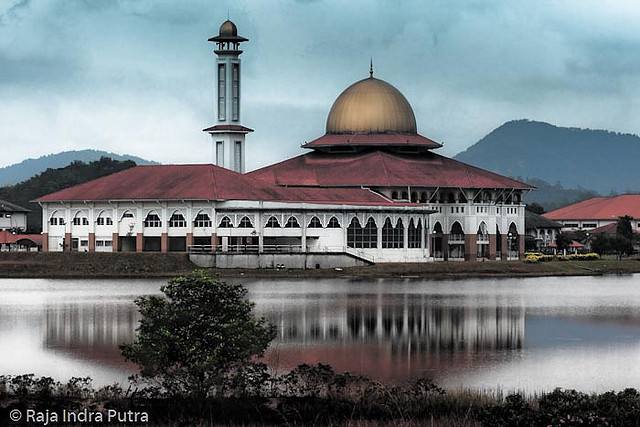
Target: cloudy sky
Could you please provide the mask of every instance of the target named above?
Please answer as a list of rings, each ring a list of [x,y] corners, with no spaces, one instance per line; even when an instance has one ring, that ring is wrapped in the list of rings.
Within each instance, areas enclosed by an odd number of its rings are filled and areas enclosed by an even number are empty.
[[[322,134],[330,104],[347,85],[367,76],[369,57],[373,57],[377,76],[392,83],[405,94],[415,111],[420,133],[445,143],[442,153],[453,156],[505,121],[521,118],[541,120],[565,126],[600,128],[640,134],[640,2],[595,0],[478,0],[381,0],[377,1],[337,0],[191,0],[0,0],[0,166],[62,150],[92,148],[132,154],[166,163],[211,162],[210,139],[200,130],[214,123],[213,47],[208,41],[228,14],[249,41],[243,55],[243,123],[257,130],[248,137],[247,165],[251,169],[299,153],[301,144]]]

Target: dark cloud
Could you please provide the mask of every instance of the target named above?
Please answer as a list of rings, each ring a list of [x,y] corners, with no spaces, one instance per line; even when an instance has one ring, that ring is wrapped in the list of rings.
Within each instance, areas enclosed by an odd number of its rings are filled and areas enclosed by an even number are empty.
[[[396,85],[413,105],[421,132],[446,143],[444,153],[457,153],[506,120],[523,117],[546,120],[563,125],[606,128],[629,132],[640,132],[640,113],[637,109],[640,35],[635,24],[640,15],[640,5],[581,0],[532,2],[521,0],[340,1],[336,0],[265,2],[246,0],[230,1],[113,0],[10,1],[0,12],[0,127],[3,131],[0,143],[19,146],[0,162],[10,163],[26,157],[70,148],[93,147],[129,152],[166,162],[202,161],[210,156],[210,142],[200,130],[213,122],[213,52],[207,40],[229,13],[243,35],[249,38],[243,57],[243,121],[257,131],[249,136],[248,166],[254,167],[300,152],[300,144],[321,134],[330,104],[345,86],[367,75],[369,60],[373,56],[376,75]]]

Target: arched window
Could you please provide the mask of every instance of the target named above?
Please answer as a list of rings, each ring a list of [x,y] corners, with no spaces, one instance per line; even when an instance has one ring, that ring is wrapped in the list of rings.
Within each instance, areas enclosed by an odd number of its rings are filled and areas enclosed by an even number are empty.
[[[197,214],[195,219],[194,222],[194,227],[211,227],[212,223],[211,219],[209,215],[201,212]]]
[[[439,223],[441,222],[436,222],[434,225],[433,234],[443,234],[443,229],[441,224]]]
[[[229,217],[228,216],[224,216],[221,220],[219,226],[219,228],[233,228],[233,225]]]
[[[122,215],[121,220],[126,218],[128,219],[132,219],[134,218],[134,214],[130,211],[125,211]]]
[[[279,222],[277,218],[275,216],[271,216],[268,220],[265,226],[267,228],[279,228],[281,227]]]
[[[341,226],[338,220],[334,215],[333,217],[331,217],[327,225],[327,228],[341,228]]]
[[[463,229],[461,225],[458,221],[455,221],[452,226],[450,232],[450,240],[464,240],[464,233]]]
[[[416,227],[413,218],[409,221],[408,232],[408,248],[421,248],[422,246],[421,242],[422,228],[421,220],[418,219]]]
[[[411,195],[411,202],[416,203],[418,202],[418,193],[416,192],[412,192]]]
[[[403,224],[401,219],[398,219],[395,227],[393,227],[390,217],[386,217],[382,230],[382,248],[402,248],[404,239],[403,233],[404,229]]]
[[[251,221],[247,216],[243,216],[240,221],[238,228],[253,228],[253,225]]]
[[[289,217],[285,225],[285,228],[300,228],[300,226],[297,219],[293,216]]]
[[[393,191],[391,194],[391,199],[396,200],[398,199],[398,193],[397,191]]]
[[[158,214],[154,212],[150,212],[146,217],[144,221],[144,225],[145,227],[154,228],[161,227],[162,223]]]
[[[169,227],[179,228],[183,228],[187,226],[186,220],[182,214],[178,212],[174,212],[170,218],[169,223]]]
[[[450,203],[455,203],[455,194],[453,192],[449,192],[447,202]]]
[[[77,212],[72,221],[72,224],[75,226],[85,225],[89,225],[89,221],[85,214],[81,211]]]
[[[408,200],[409,196],[408,197],[408,192],[406,191],[402,191],[401,195],[401,199],[404,200]]]
[[[374,219],[370,217],[367,222],[367,223],[363,229],[360,225],[358,218],[353,218],[347,230],[347,246],[355,248],[377,248],[377,227]]]
[[[55,211],[52,215],[49,221],[50,225],[65,225],[65,220],[63,216],[57,211]]]
[[[428,201],[428,196],[427,192],[421,192],[420,195],[420,202],[423,203],[427,203]]]
[[[314,216],[310,221],[308,225],[308,228],[322,228],[322,224],[318,217]]]
[[[483,236],[488,234],[486,223],[484,221],[482,222],[481,222],[478,228],[477,234],[479,235],[483,235]]]
[[[100,226],[109,225],[113,225],[113,221],[111,217],[107,212],[103,211],[98,215],[98,217],[96,220],[96,225]]]

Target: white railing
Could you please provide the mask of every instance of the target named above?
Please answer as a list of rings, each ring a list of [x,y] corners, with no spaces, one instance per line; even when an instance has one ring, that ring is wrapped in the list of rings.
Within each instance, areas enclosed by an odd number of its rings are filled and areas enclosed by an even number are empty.
[[[478,234],[477,237],[477,242],[483,242],[481,243],[488,242],[489,242],[489,235],[487,234]]]

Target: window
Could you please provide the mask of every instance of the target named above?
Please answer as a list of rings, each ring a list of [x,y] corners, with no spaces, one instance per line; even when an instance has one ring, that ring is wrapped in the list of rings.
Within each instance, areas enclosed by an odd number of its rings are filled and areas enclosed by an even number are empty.
[[[421,192],[420,197],[420,202],[423,203],[427,203],[428,201],[428,196],[426,192]]]
[[[216,144],[216,165],[219,166],[223,167],[224,165],[224,145],[223,141],[217,141]]]
[[[246,216],[244,216],[240,221],[239,225],[237,226],[240,228],[253,228],[253,225],[250,219]]]
[[[597,226],[597,224],[595,223],[583,223],[582,226],[584,228],[596,228]]]
[[[154,228],[161,227],[162,224],[161,221],[159,217],[156,213],[149,213],[145,219],[144,224],[145,228],[146,227]]]
[[[125,212],[122,216],[123,220],[125,218],[134,218],[134,216],[132,212],[126,211],[128,212]]]
[[[341,226],[339,222],[335,216],[331,217],[327,225],[327,228],[341,228]]]
[[[235,141],[234,146],[234,170],[238,172],[242,172],[243,167],[242,160],[242,142],[240,141]]]
[[[112,241],[110,240],[105,240],[104,242],[104,246],[107,247],[112,247]]]
[[[408,232],[408,248],[421,248],[422,246],[421,242],[422,230],[422,224],[419,218],[417,222],[417,226],[416,227],[412,218],[409,223]]]
[[[396,200],[398,199],[398,193],[397,191],[393,191],[391,194],[391,199]]]
[[[412,192],[411,195],[411,202],[416,203],[418,202],[418,193],[416,192]]]
[[[218,120],[222,121],[226,121],[226,68],[225,64],[218,64]]]
[[[105,225],[105,218],[101,216],[97,218],[96,223],[99,226]]]
[[[565,222],[564,227],[571,228],[578,228],[578,223],[566,223]]]
[[[169,227],[180,228],[186,227],[187,225],[186,221],[184,217],[181,213],[174,213],[171,217],[169,221]]]
[[[403,191],[401,194],[401,199],[404,200],[408,200],[408,193],[407,191]]]
[[[239,88],[240,82],[240,69],[239,71],[240,64],[233,64],[232,73],[232,121],[239,121],[240,99],[240,86]]]
[[[50,218],[50,225],[58,225],[58,219],[59,218],[54,217]]]
[[[72,223],[74,226],[78,226],[81,225],[81,218],[79,217],[74,217]]]
[[[113,221],[111,217],[107,217],[106,220],[106,225],[113,225]]]
[[[219,227],[220,228],[233,228],[233,224],[232,224],[230,219],[228,216],[224,216],[221,221]]]
[[[59,218],[58,219],[58,225],[65,225],[66,223],[65,219],[61,217]]]
[[[300,226],[297,219],[296,218],[292,216],[291,218],[290,216],[285,225],[285,228],[300,228]]]
[[[100,240],[97,240],[96,243],[96,247],[103,247],[104,245],[104,241]]]
[[[89,225],[89,221],[88,218],[84,217],[82,219],[82,225]]]
[[[80,242],[80,246],[83,247],[87,247],[88,245],[88,240],[81,240]]]
[[[377,227],[375,221],[370,217],[363,229],[360,225],[358,218],[353,218],[347,230],[347,246],[354,248],[377,248]]]
[[[322,224],[318,217],[314,216],[309,223],[308,228],[322,228]]]
[[[398,219],[397,223],[395,227],[393,227],[391,220],[388,216],[385,221],[384,225],[382,229],[382,248],[401,248],[404,246],[403,243],[404,236],[403,235],[404,229],[403,224],[401,219]]]
[[[279,228],[281,227],[279,222],[277,218],[275,216],[271,216],[268,220],[265,226],[265,227],[270,228]]]
[[[194,221],[194,226],[197,227],[211,227],[212,225],[211,219],[210,219],[209,215],[208,215],[204,213],[199,213],[196,217]]]

